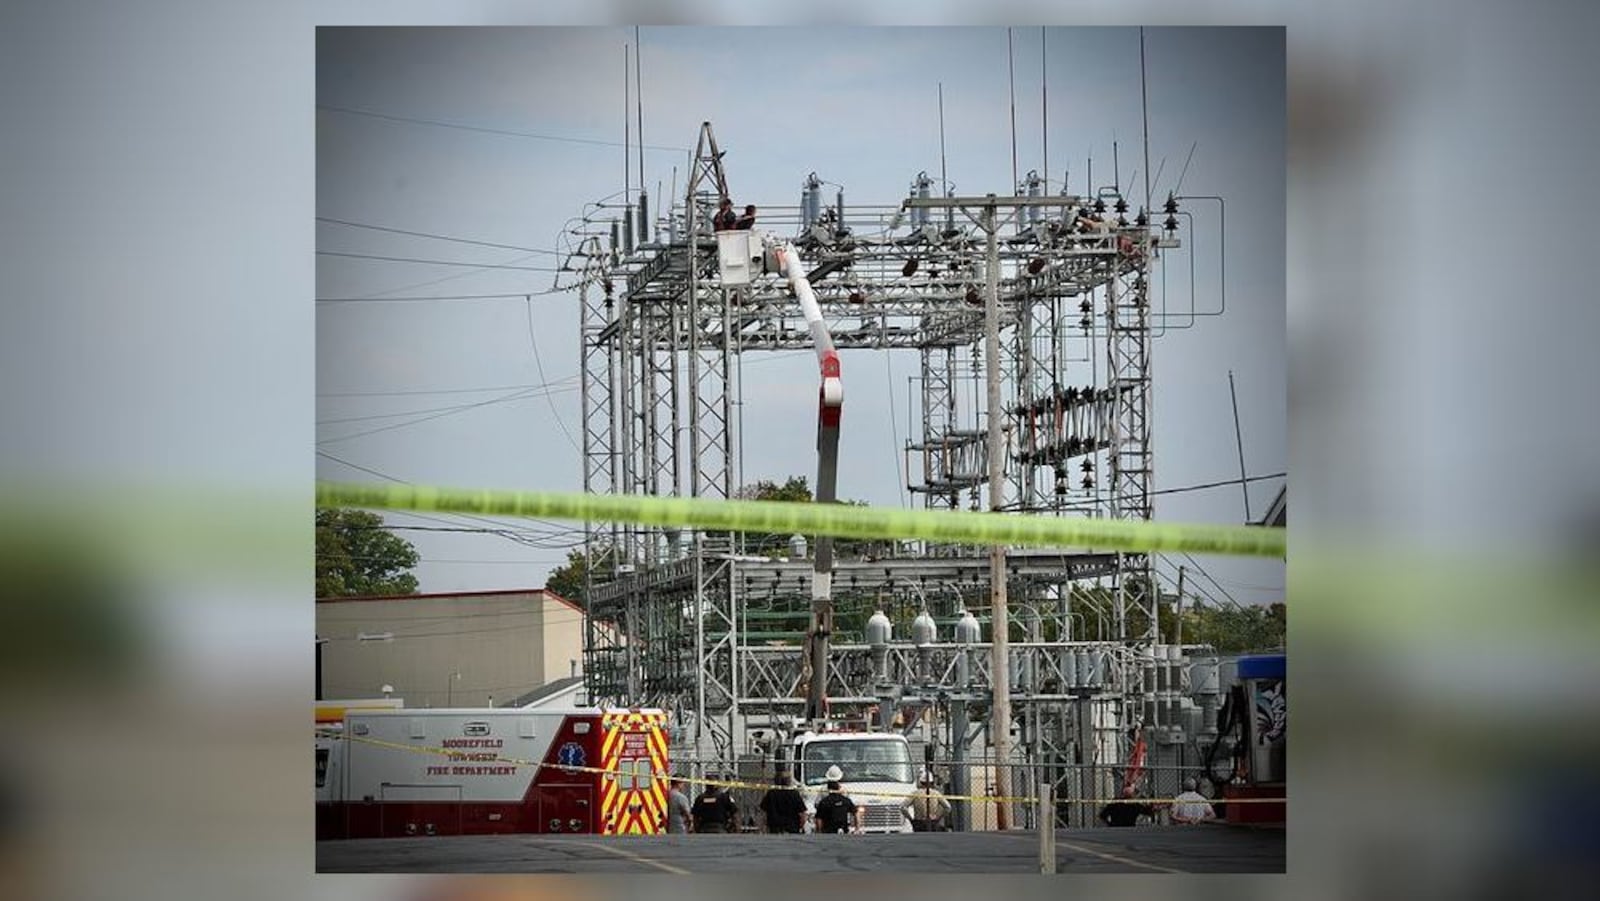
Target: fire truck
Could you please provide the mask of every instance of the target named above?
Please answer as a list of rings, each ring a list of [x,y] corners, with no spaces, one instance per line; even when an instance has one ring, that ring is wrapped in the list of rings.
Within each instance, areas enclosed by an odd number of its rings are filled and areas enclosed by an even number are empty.
[[[668,770],[666,713],[659,710],[472,708],[447,709],[349,709],[340,722],[319,725],[316,741],[317,839],[513,833],[620,835],[664,833]]]

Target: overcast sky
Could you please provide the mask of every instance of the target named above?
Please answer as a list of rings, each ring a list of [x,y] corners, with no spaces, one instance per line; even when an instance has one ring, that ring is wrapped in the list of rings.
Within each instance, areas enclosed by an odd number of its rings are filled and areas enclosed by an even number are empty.
[[[321,29],[317,46],[317,217],[527,249],[487,247],[322,221],[317,222],[317,473],[320,478],[532,490],[580,489],[576,292],[532,298],[461,299],[461,295],[548,291],[554,282],[555,251],[570,220],[624,188],[623,47],[634,42],[633,28]],[[655,203],[678,184],[701,121],[712,121],[736,201],[793,206],[808,171],[842,185],[849,203],[896,204],[918,171],[940,172],[938,85],[943,84],[949,177],[960,194],[1008,193],[1013,180],[1006,28],[648,28],[641,29],[646,181]],[[1195,145],[1182,193],[1227,198],[1226,314],[1173,318],[1153,344],[1155,486],[1158,491],[1239,477],[1228,373],[1235,373],[1245,460],[1251,476],[1286,472],[1284,53],[1282,29],[1199,28],[1146,30],[1150,155],[1160,203]],[[1124,186],[1143,163],[1138,29],[1049,28],[1013,30],[1018,171],[1047,168],[1056,191],[1065,168],[1072,192],[1084,191],[1085,161],[1092,156],[1095,187],[1112,184],[1112,139],[1117,140]],[[906,439],[906,379],[917,367],[916,352],[846,352],[846,395],[839,494],[891,507],[906,504],[899,449]],[[421,591],[538,587],[577,535],[566,523],[542,533],[538,549],[481,533],[420,530],[486,524],[392,513],[387,518],[422,552]],[[815,361],[806,353],[746,358],[744,481],[814,473]],[[1217,204],[1195,202],[1194,304],[1201,312],[1221,309]],[[1208,557],[1204,567],[1241,603],[1281,599],[1284,563]],[[1245,516],[1240,488],[1158,495],[1155,516],[1170,521],[1237,523]],[[1167,255],[1154,281],[1171,314],[1190,309],[1190,260],[1187,250]],[[337,256],[333,253],[527,267],[483,269]],[[1259,517],[1284,480],[1253,483],[1250,512]],[[1043,154],[1041,76],[1048,96],[1048,161]],[[338,298],[450,297],[408,303]],[[637,191],[637,160],[625,165]]]

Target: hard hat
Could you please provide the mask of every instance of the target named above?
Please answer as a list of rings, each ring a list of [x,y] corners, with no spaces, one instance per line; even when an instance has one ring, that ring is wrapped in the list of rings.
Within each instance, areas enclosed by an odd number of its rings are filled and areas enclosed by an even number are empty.
[[[924,769],[921,773],[919,781],[920,784],[932,784],[936,781],[934,776],[931,771]]]
[[[831,765],[824,775],[826,780],[833,782],[842,781],[843,774],[840,768],[836,765]]]

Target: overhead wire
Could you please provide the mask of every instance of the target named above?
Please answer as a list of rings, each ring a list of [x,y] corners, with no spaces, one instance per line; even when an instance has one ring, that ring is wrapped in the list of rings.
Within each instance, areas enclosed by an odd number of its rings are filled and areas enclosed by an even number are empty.
[[[557,256],[561,255],[559,251],[527,247],[410,230],[334,218],[318,216],[315,221],[356,228],[471,245]]]
[[[317,104],[317,110],[360,116],[396,122],[482,133],[539,140],[601,146],[625,146],[619,142],[600,139],[582,138],[503,129],[449,122],[412,116],[405,116],[324,104]],[[645,149],[682,153],[693,152],[690,148],[662,145],[643,145]]]
[[[537,343],[534,324],[531,297],[526,304],[528,331],[534,359],[539,376],[543,380],[547,378],[545,374]],[[582,450],[569,431],[556,408],[550,394],[546,392],[544,396],[558,427],[574,450],[582,454]]]
[[[319,426],[376,420],[460,410],[475,405],[469,403],[421,410],[414,410],[322,420],[318,420],[315,424]],[[564,385],[557,383],[519,391],[515,396],[497,402],[506,402],[539,398],[548,398],[556,394],[570,393],[579,389],[576,376],[561,380],[573,383]]]
[[[438,531],[471,532],[493,534],[526,544],[530,539],[526,536],[538,536],[544,540],[554,535],[576,534],[583,530],[565,524],[536,518],[518,519],[519,522],[535,523],[547,527],[543,530],[525,528],[515,529],[505,527],[495,520],[470,514],[449,514],[460,519],[485,523],[495,528],[469,527],[429,527],[386,524],[377,528],[392,530]],[[414,484],[409,481],[375,469],[358,464],[322,450],[318,448],[317,455],[329,460],[398,484]],[[409,511],[390,511],[396,514],[409,516],[431,522],[448,523],[453,521],[433,515]]]
[[[445,394],[483,393],[494,391],[511,391],[547,387],[546,383],[527,383],[525,384],[446,389],[424,389],[389,391],[345,392],[318,392],[316,396],[320,398],[387,397],[394,396],[411,396]],[[558,384],[578,377],[571,376],[553,383]]]
[[[527,266],[459,261],[435,260],[405,257],[396,257],[348,252],[317,250],[316,255],[376,261],[398,262],[429,265],[452,266],[479,269],[503,269],[524,271],[553,272],[563,271],[558,268]]]
[[[531,292],[526,290],[513,292],[455,295],[440,295],[395,297],[373,296],[351,297],[315,297],[315,303],[375,303],[408,302],[457,301],[508,299],[519,299],[569,293],[573,289],[569,286]]]

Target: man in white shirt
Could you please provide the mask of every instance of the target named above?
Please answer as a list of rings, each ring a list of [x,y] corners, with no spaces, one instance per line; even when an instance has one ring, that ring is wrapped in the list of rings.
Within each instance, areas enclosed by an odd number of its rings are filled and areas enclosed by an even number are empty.
[[[1216,816],[1215,812],[1208,800],[1197,791],[1197,780],[1190,778],[1185,780],[1184,791],[1175,797],[1169,815],[1172,822],[1182,824],[1193,824],[1214,820]]]

